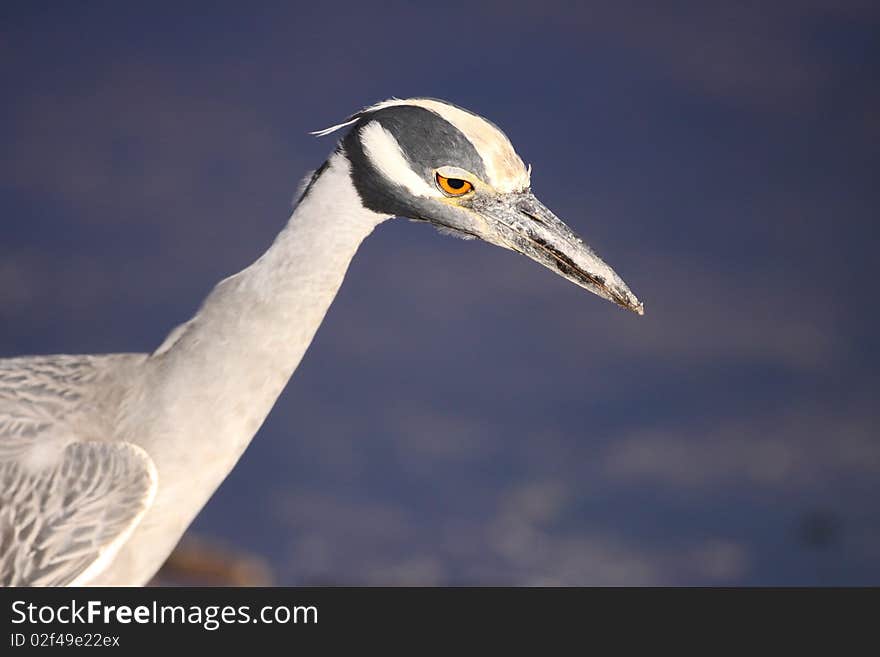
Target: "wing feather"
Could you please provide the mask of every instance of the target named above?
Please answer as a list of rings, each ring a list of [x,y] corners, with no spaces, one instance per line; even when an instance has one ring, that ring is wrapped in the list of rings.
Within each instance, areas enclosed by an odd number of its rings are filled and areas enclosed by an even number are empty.
[[[137,445],[119,442],[75,442],[67,445],[53,465],[35,469],[17,459],[0,460],[0,586],[56,586],[85,584],[106,566],[137,525],[152,502],[157,484],[156,469],[150,457]]]

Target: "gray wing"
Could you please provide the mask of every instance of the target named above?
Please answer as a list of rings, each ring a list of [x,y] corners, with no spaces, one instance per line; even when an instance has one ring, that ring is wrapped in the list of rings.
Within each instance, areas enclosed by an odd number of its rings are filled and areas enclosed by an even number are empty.
[[[28,464],[14,461],[0,462],[0,586],[57,586],[85,584],[110,561],[134,529],[152,502],[157,482],[155,467],[147,454],[140,448],[129,443],[84,442],[67,445],[56,465],[32,470]]]
[[[0,360],[0,586],[53,586],[85,584],[106,566],[129,536],[153,501],[158,478],[152,460],[140,447],[126,442],[101,440],[108,431],[101,421],[111,405],[103,391],[115,389],[108,377],[134,358],[125,356],[87,357],[58,356]]]

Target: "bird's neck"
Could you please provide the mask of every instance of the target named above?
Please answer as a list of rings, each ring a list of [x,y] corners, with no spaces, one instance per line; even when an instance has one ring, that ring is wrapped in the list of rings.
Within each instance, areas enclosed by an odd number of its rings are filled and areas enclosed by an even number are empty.
[[[196,316],[168,338],[151,358],[152,365],[147,394],[159,394],[155,408],[162,409],[155,440],[162,440],[164,435],[186,436],[194,460],[204,457],[200,445],[215,456],[228,455],[216,470],[221,479],[227,474],[262,423],[306,351],[342,283],[346,270],[359,245],[385,217],[364,208],[349,177],[350,164],[343,154],[334,154],[312,181],[287,224],[266,253],[247,269],[219,283],[207,298]],[[205,462],[191,464],[196,470],[205,468]]]

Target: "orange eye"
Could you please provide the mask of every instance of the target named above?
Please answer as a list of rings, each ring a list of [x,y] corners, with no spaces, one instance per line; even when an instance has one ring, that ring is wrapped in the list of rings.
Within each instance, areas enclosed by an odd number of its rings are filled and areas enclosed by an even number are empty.
[[[465,194],[473,189],[473,185],[469,182],[465,180],[456,178],[448,178],[437,173],[436,176],[437,183],[441,190],[450,195],[455,196],[460,196]]]

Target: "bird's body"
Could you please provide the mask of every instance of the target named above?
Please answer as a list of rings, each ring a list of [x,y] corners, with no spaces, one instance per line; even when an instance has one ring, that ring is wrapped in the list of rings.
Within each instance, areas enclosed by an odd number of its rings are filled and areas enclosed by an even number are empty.
[[[0,359],[0,585],[67,584],[140,585],[153,576],[202,507],[238,461],[298,365],[335,296],[358,247],[377,225],[395,214],[433,221],[451,230],[520,250],[539,260],[553,255],[558,272],[588,288],[602,281],[600,294],[636,310],[642,307],[622,282],[545,208],[531,206],[527,172],[510,146],[481,124],[464,130],[459,108],[426,110],[425,101],[395,101],[366,110],[353,118],[354,128],[311,180],[288,223],[268,250],[253,265],[216,285],[194,318],[174,330],[153,353],[86,356],[40,356]],[[468,173],[445,152],[423,177],[409,144],[451,126],[460,131],[451,139],[436,139],[442,151],[473,149],[463,161],[483,169],[472,181],[445,176],[447,171]],[[516,221],[535,220],[527,235],[538,256],[511,238],[480,225],[484,205],[503,201],[520,208],[515,218],[504,214],[503,229],[522,231]],[[457,198],[465,184],[475,186],[495,180],[483,199],[474,192],[466,214]],[[432,112],[444,123],[438,128],[433,117],[407,115],[405,107]],[[571,253],[537,230],[556,235]],[[483,121],[467,112],[467,121]],[[578,265],[579,256],[593,268]],[[477,148],[481,138],[491,145]]]

